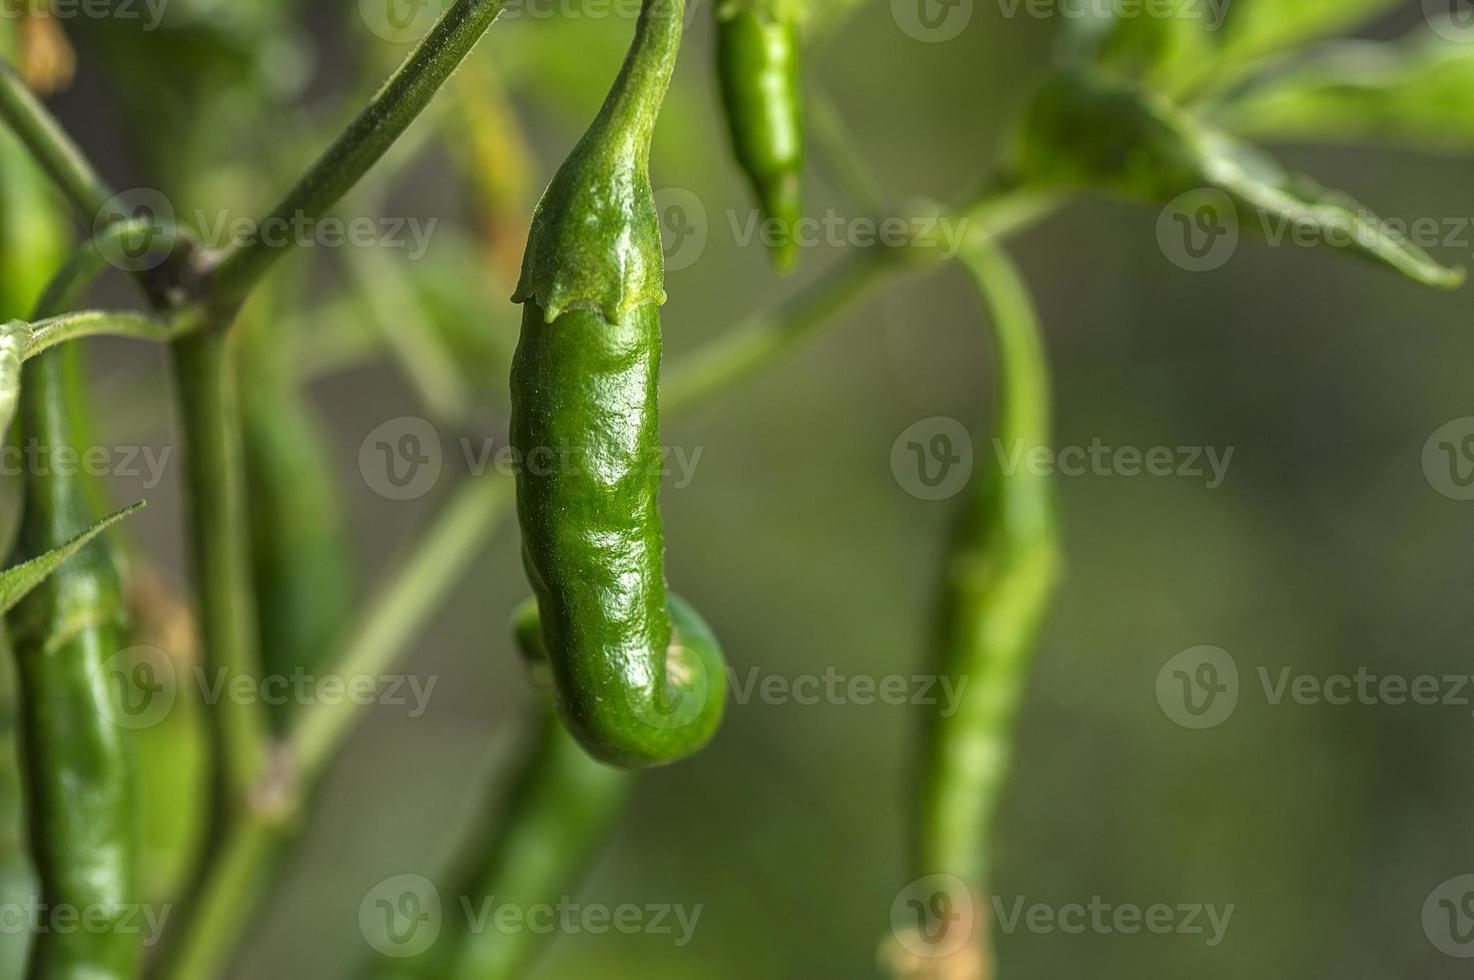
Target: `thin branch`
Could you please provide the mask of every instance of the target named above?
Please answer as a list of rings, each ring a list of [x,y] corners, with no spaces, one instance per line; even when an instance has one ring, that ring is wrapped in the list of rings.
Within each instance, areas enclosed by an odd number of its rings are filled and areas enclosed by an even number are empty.
[[[864,152],[857,144],[840,111],[828,93],[820,86],[814,85],[809,88],[809,109],[815,137],[822,154],[824,164],[851,206],[869,214],[880,214],[884,209],[885,196],[879,183],[867,165]]]
[[[368,105],[256,228],[319,218],[339,200],[377,163],[424,109],[504,8],[506,0],[458,0],[443,14],[426,37]],[[211,280],[212,298],[223,307],[239,303],[293,242],[272,245],[259,235],[225,253]]]
[[[114,194],[77,146],[9,64],[0,59],[0,118],[10,127],[62,193],[81,222],[89,228]]]
[[[880,284],[884,276],[905,267],[898,249],[868,249],[848,255],[825,277],[775,312],[760,314],[730,330],[674,366],[660,393],[662,409],[677,414],[712,396],[771,363],[829,319]]]
[[[410,641],[439,607],[511,507],[513,496],[511,480],[501,475],[481,475],[463,484],[409,557],[391,573],[390,581],[366,606],[366,611],[339,655],[331,660],[333,674],[342,678],[379,677],[392,669]],[[287,738],[300,785],[310,789],[363,714],[361,699],[345,699],[338,703],[323,702],[305,707]]]
[[[83,311],[40,320],[30,324],[30,337],[25,349],[24,358],[28,360],[52,348],[69,341],[92,337],[107,336],[161,343],[173,342],[185,331],[186,325],[181,321],[165,320],[148,314],[133,312]]]
[[[896,248],[868,248],[850,253],[822,279],[774,312],[761,313],[721,335],[706,346],[674,364],[661,391],[661,406],[667,412],[680,413],[711,397],[769,365],[820,328],[837,320],[837,315],[899,272],[916,268],[932,250],[930,244]],[[968,240],[980,236],[1003,239],[1045,216],[1058,202],[1057,198],[1023,192],[1000,180],[975,197],[964,211],[938,219],[957,223],[955,232]]]

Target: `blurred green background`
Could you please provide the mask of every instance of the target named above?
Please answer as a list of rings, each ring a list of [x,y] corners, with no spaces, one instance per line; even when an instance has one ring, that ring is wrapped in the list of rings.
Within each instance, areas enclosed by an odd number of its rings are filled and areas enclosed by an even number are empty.
[[[1091,199],[1072,204],[1013,242],[1043,315],[1057,380],[1059,445],[1233,447],[1227,482],[1209,491],[1201,479],[1085,475],[1058,481],[1069,573],[1043,638],[1018,737],[1016,769],[997,833],[996,891],[1007,902],[1234,905],[1225,942],[1209,949],[1202,936],[1007,934],[997,940],[1005,977],[1269,976],[1450,979],[1468,971],[1424,937],[1422,903],[1439,882],[1473,870],[1474,783],[1464,771],[1471,707],[1269,705],[1254,672],[1436,674],[1469,671],[1467,582],[1474,581],[1470,504],[1441,497],[1423,474],[1423,445],[1441,424],[1474,413],[1469,290],[1438,294],[1368,264],[1246,239],[1225,268],[1198,275],[1173,267],[1155,243],[1157,209]],[[964,275],[946,268],[890,287],[772,369],[666,428],[666,442],[701,454],[693,483],[664,494],[671,576],[713,622],[737,673],[883,675],[927,671],[939,559],[960,499],[926,503],[906,493],[890,470],[891,443],[914,422],[941,415],[968,423],[984,458],[993,386],[981,307]],[[675,903],[704,909],[690,946],[660,935],[560,935],[537,970],[538,978],[853,978],[878,976],[874,953],[908,873],[903,857],[920,710],[876,704],[764,705],[731,703],[723,735],[697,760],[641,776],[632,808],[576,898],[583,903]],[[534,703],[505,624],[526,591],[510,524],[452,595],[405,669],[438,682],[423,718],[391,705],[373,709],[339,766],[234,972],[237,977],[345,977],[367,952],[356,917],[364,893],[392,874],[446,872],[446,856],[511,753]],[[1053,24],[979,1],[968,29],[946,44],[913,40],[879,0],[863,7],[812,51],[808,83],[833,97],[891,202],[960,198],[988,173],[1021,96],[1050,69]],[[836,259],[836,249],[808,250],[796,281],[775,280],[761,248],[734,242],[726,212],[748,212],[748,191],[728,159],[712,67],[710,9],[698,10],[656,143],[655,185],[692,190],[707,210],[708,240],[699,260],[668,277],[667,363],[795,291]],[[629,36],[624,20],[522,17],[496,25],[475,57],[506,69],[533,152],[530,187],[541,188],[597,107]],[[263,204],[283,186],[272,159],[289,174],[307,161],[363,87],[408,49],[345,28],[353,5],[315,3],[297,43],[312,138],[299,151],[243,117],[215,119],[241,201]],[[451,449],[442,486],[422,500],[398,504],[376,495],[358,471],[358,447],[378,424],[424,410],[393,367],[367,363],[314,386],[351,508],[361,579],[373,582],[429,522],[454,485],[459,456]],[[1473,215],[1470,161],[1387,149],[1275,146],[1282,160],[1394,217]],[[464,139],[453,114],[427,117],[435,144],[394,177],[383,213],[441,220],[424,264],[456,269],[473,203],[447,151]],[[169,138],[140,153],[105,67],[84,57],[78,83],[54,104],[117,187],[152,185]],[[1208,732],[1179,728],[1156,703],[1156,675],[1174,653],[1203,643],[1224,647],[1236,658],[1245,689],[1233,718]],[[111,344],[96,361],[110,390],[152,391],[147,446],[172,444],[157,352]],[[167,482],[135,529],[180,580],[179,490]],[[509,351],[516,331],[512,307],[491,299],[464,324]],[[809,209],[856,216],[817,156]],[[1368,32],[1393,38],[1422,19],[1415,1]],[[334,287],[321,256],[296,260],[322,296]],[[504,405],[505,376],[475,362],[493,405]],[[1468,242],[1434,256],[1453,265],[1474,262]],[[117,499],[141,495],[119,480]]]

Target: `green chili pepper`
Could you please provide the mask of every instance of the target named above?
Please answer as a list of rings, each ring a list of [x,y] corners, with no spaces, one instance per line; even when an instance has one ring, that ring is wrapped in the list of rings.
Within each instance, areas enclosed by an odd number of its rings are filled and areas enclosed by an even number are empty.
[[[955,928],[970,941],[934,946],[939,955],[929,963],[943,976],[992,976],[983,902],[992,853],[987,840],[1012,757],[1014,725],[1043,616],[1060,574],[1051,478],[1025,468],[1009,473],[996,465],[978,476],[974,493],[953,540],[943,579],[938,668],[963,694],[953,714],[930,714],[912,861],[915,874],[952,876],[967,884],[973,900],[946,921],[947,936],[927,936],[927,943],[941,943]],[[1049,373],[1041,336],[1027,288],[1006,254],[990,243],[974,243],[962,256],[987,299],[992,315],[1000,393],[995,429],[997,444],[1022,447],[1025,452],[1050,445]],[[888,952],[894,975],[910,977],[916,943],[896,944]]]
[[[295,348],[274,307],[242,324],[241,356],[243,439],[249,483],[253,570],[258,600],[257,617],[265,676],[289,676],[296,670],[312,670],[330,650],[351,614],[354,590],[346,521],[320,427],[301,389],[293,365]],[[277,725],[285,724],[290,705],[272,706]],[[253,305],[273,298],[257,297]]]
[[[796,258],[795,226],[802,216],[802,177],[804,165],[804,116],[801,83],[801,44],[796,5],[789,0],[728,0],[717,8],[717,48],[719,77],[734,153],[752,184],[766,216],[778,225],[772,257],[780,270],[791,269]]]
[[[132,928],[135,872],[132,762],[126,730],[112,720],[118,717],[109,660],[123,649],[123,604],[118,574],[106,544],[100,538],[87,545],[32,593],[15,614],[16,644],[24,695],[26,756],[33,847],[42,882],[42,901],[51,908],[67,908],[92,917],[89,929],[43,931],[37,936],[32,976],[47,978],[124,978],[137,975],[142,931]],[[77,435],[81,383],[75,346],[67,344],[26,363],[20,411],[26,435],[42,452],[79,446]],[[29,554],[41,554],[74,538],[92,523],[84,477],[61,467],[36,467],[27,476],[27,497],[21,537]]]
[[[522,331],[512,370],[512,441],[520,456],[517,488],[525,567],[537,598],[560,709],[574,736],[598,759],[629,767],[669,763],[695,752],[713,736],[723,713],[726,683],[723,657],[711,632],[685,604],[668,600],[664,578],[663,534],[658,504],[660,460],[657,390],[661,340],[659,305],[665,300],[660,231],[648,175],[648,155],[658,112],[673,70],[682,30],[682,0],[646,0],[629,55],[596,121],[555,176],[535,214],[515,301],[525,303]]]
[[[38,883],[25,837],[24,790],[18,736],[19,689],[13,650],[8,630],[0,619],[0,901],[11,907],[24,907],[37,892]],[[23,485],[18,475],[2,475],[0,479],[0,563],[10,555],[17,542],[23,503]],[[30,930],[4,930],[0,935],[0,980],[19,980],[24,977],[31,944]]]
[[[65,228],[46,183],[13,136],[0,125],[0,251],[0,321],[28,317],[53,270],[65,260]],[[9,906],[25,908],[40,888],[26,839],[24,776],[17,733],[20,704],[19,678],[8,625],[0,619],[0,901]],[[19,475],[0,476],[0,564],[6,564],[18,541],[25,488]],[[34,939],[30,929],[5,931],[0,937],[0,980],[17,980],[24,976]],[[0,21],[0,57],[14,56],[12,28]],[[12,408],[4,417],[12,418],[18,392],[3,393]],[[5,442],[12,442],[16,427],[6,427]],[[20,368],[6,376],[20,378]]]

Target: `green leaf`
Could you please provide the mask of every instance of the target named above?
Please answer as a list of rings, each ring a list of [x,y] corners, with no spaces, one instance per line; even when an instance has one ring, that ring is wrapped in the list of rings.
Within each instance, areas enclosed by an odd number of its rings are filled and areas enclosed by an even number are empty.
[[[1068,14],[1066,40],[1071,62],[1111,76],[1148,83],[1159,90],[1178,95],[1220,86],[1237,78],[1257,62],[1320,37],[1343,32],[1396,5],[1397,0],[1152,0],[1139,4],[1102,4],[1095,0],[1064,0]]]
[[[1346,250],[1389,266],[1418,282],[1448,288],[1461,284],[1464,271],[1441,266],[1380,219],[1344,196],[1326,190],[1309,179],[1287,173],[1259,150],[1199,121],[1159,96],[1084,73],[1066,73],[1049,80],[1030,104],[1014,150],[1016,177],[1042,188],[1095,189],[1164,205],[1191,198],[1201,206],[1205,201],[1223,217],[1263,233],[1267,237]]]
[[[1133,80],[1143,80],[1165,90],[1175,90],[1187,77],[1201,71],[1212,56],[1213,36],[1222,21],[1224,0],[1156,0],[1151,9],[1158,12],[1126,16],[1095,0],[1065,0],[1066,20],[1065,45],[1072,61],[1108,75]]]
[[[1214,110],[1215,118],[1236,131],[1271,137],[1387,141],[1440,149],[1467,150],[1474,146],[1474,45],[1431,27],[1418,30],[1399,43],[1348,41],[1324,46],[1239,90]]]
[[[1228,0],[1220,47],[1225,58],[1242,62],[1254,60],[1317,39],[1351,31],[1376,16],[1397,6],[1400,0]]]
[[[28,594],[48,578],[55,570],[92,540],[113,525],[147,505],[145,501],[139,501],[97,522],[77,537],[65,544],[19,565],[0,573],[0,615],[8,613]]]

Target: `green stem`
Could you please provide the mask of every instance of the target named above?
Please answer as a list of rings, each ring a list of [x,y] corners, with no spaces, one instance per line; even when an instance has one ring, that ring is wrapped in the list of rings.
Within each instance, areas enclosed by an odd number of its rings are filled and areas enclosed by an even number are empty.
[[[419,115],[504,8],[506,0],[455,0],[420,44],[359,115],[257,227],[317,219],[343,197],[389,149]],[[224,254],[209,283],[213,300],[226,309],[242,301],[250,289],[282,255],[286,246],[275,246],[258,236]]]
[[[927,245],[908,248],[868,248],[851,251],[823,278],[777,310],[754,317],[719,336],[706,347],[674,364],[661,390],[661,406],[668,412],[682,412],[766,367],[897,273],[925,264],[917,257]],[[1061,198],[1017,189],[1005,181],[996,181],[955,215],[942,218],[961,223],[967,241],[999,240],[1023,230],[1056,208]]]
[[[227,959],[266,885],[280,848],[280,830],[276,822],[246,815],[235,825],[223,845],[214,853],[206,886],[194,896],[187,925],[164,966],[156,975],[161,980],[213,980],[221,975]]]
[[[403,269],[382,249],[350,249],[344,260],[345,269],[351,280],[350,291],[357,298],[362,317],[370,322],[436,421],[454,428],[464,425],[474,413],[475,396],[463,370],[428,318]]]
[[[161,980],[197,980],[214,977],[246,929],[280,851],[296,827],[281,812],[310,794],[339,747],[363,714],[357,698],[339,704],[324,702],[304,707],[288,737],[284,764],[291,767],[285,798],[275,808],[251,807],[237,815],[190,904],[191,915],[178,946],[158,975]],[[423,628],[510,508],[513,490],[509,479],[485,475],[465,483],[391,581],[366,605],[357,627],[328,671],[334,677],[382,677],[403,653],[411,637]]]
[[[420,630],[466,570],[500,520],[509,512],[513,497],[511,480],[498,475],[483,475],[464,484],[386,587],[367,603],[340,655],[333,659],[332,674],[346,678],[379,677],[391,669],[413,635]],[[324,702],[305,707],[287,740],[301,784],[310,789],[361,716],[363,709],[350,698],[337,703]]]
[[[9,65],[0,59],[0,117],[12,130],[62,193],[78,218],[89,228],[114,194],[73,141]]]
[[[869,214],[881,214],[884,208],[885,196],[880,185],[866,163],[866,153],[856,143],[840,111],[826,90],[816,85],[809,88],[809,103],[810,117],[814,123],[813,131],[831,175],[851,206]]]
[[[770,364],[844,309],[879,286],[883,279],[906,267],[903,250],[867,249],[846,255],[825,277],[775,312],[761,314],[730,330],[674,366],[661,390],[661,405],[666,412],[681,412],[721,391]]]
[[[994,853],[989,838],[1013,753],[1015,723],[1041,625],[1060,572],[1051,479],[1026,468],[1009,472],[995,464],[976,475],[971,499],[953,541],[944,572],[938,670],[965,692],[952,713],[929,715],[911,871],[918,877],[947,874],[965,882],[973,899],[945,927],[964,931],[967,941],[943,958],[930,961],[938,970],[959,975],[993,976],[986,912],[981,906]],[[1037,317],[1026,285],[1006,254],[992,243],[974,242],[962,256],[989,308],[995,341],[998,399],[995,433],[1009,455],[1027,455],[1050,444],[1050,374]],[[895,949],[892,966],[896,976],[911,976],[915,944]]]
[[[186,330],[183,321],[167,321],[151,315],[132,312],[82,311],[36,321],[30,325],[30,339],[25,349],[25,357],[29,359],[68,341],[90,337],[107,336],[161,343],[169,343],[179,339]]]
[[[191,504],[188,527],[194,573],[197,581],[206,663],[227,686],[236,678],[255,679],[258,675],[253,592],[251,583],[238,403],[225,333],[214,330],[189,336],[175,344],[175,371],[186,450],[186,478]],[[264,770],[266,731],[261,705],[224,696],[210,708],[221,753],[222,799],[236,805],[244,805]]]
[[[213,976],[225,950],[215,948],[210,939],[222,929],[237,927],[233,921],[222,922],[223,911],[204,900],[224,882],[232,892],[238,890],[246,869],[259,865],[241,857],[241,852],[252,845],[265,821],[282,817],[262,792],[267,764],[267,722],[262,704],[253,699],[230,697],[231,683],[238,678],[253,680],[259,676],[239,412],[225,333],[213,329],[184,338],[174,345],[176,382],[186,447],[186,480],[190,505],[188,533],[201,621],[205,662],[223,695],[206,706],[217,763],[211,803],[207,854],[161,954],[160,969],[165,976],[191,980]]]

